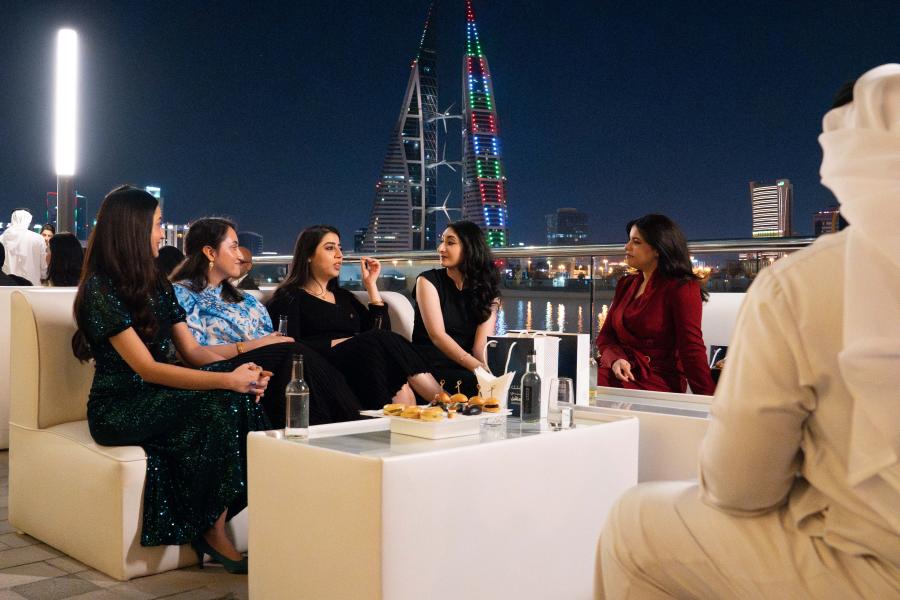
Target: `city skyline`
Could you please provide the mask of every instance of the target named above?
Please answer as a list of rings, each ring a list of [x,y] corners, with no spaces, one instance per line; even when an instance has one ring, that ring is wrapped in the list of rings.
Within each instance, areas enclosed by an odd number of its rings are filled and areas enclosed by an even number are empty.
[[[1,100],[0,221],[22,204],[40,213],[47,192],[55,189],[50,128],[53,37],[60,26],[77,28],[84,44],[77,188],[95,209],[105,192],[122,182],[160,185],[166,197],[166,220],[182,223],[211,213],[232,216],[242,228],[263,233],[267,247],[288,253],[301,226],[328,221],[340,227],[349,248],[355,230],[366,225],[387,136],[417,43],[428,2],[401,2],[391,6],[355,2],[303,7],[248,7],[240,3],[202,4],[96,2],[79,8],[56,2],[10,3],[0,34],[0,68],[7,92]],[[547,210],[570,206],[591,214],[592,242],[617,242],[628,219],[649,212],[664,212],[677,220],[691,239],[749,237],[751,218],[746,193],[748,181],[787,178],[794,184],[794,216],[799,234],[812,234],[809,215],[833,203],[832,195],[818,184],[820,122],[838,85],[878,64],[896,60],[897,3],[835,4],[762,2],[720,8],[584,2],[564,4],[475,2],[479,30],[487,32],[511,196],[515,201],[509,224],[511,242],[541,243]],[[449,33],[442,41],[440,72],[456,74],[463,41]],[[458,77],[446,77],[449,92],[440,97],[458,98]],[[462,14],[465,2],[441,3],[437,9]]]

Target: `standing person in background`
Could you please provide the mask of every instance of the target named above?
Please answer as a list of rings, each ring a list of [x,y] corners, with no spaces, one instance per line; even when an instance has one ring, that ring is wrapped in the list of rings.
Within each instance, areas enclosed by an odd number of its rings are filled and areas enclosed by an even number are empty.
[[[6,249],[6,259],[3,265],[3,270],[8,274],[21,276],[28,280],[37,287],[47,275],[47,244],[41,235],[29,228],[32,220],[32,214],[26,209],[18,209],[12,212],[10,224],[0,237],[0,241]]]
[[[56,234],[55,226],[50,223],[46,223],[42,225],[40,232],[41,236],[49,246],[50,239]]]
[[[499,273],[481,229],[467,220],[449,224],[442,236],[438,251],[442,268],[425,271],[418,276],[413,293],[415,300],[415,320],[413,341],[434,376],[454,384],[458,379],[463,382],[462,392],[470,396],[475,394],[477,382],[473,371],[483,364],[487,337],[494,333],[500,300]]]
[[[708,293],[699,286],[699,278],[693,272],[686,241],[679,227],[665,215],[650,214],[628,223],[626,229],[629,239],[625,246],[625,261],[637,273],[623,277],[618,282],[608,315],[597,337],[596,344],[600,357],[598,365],[598,385],[625,388],[684,393],[689,382],[693,393],[711,395],[715,389],[707,359],[701,328],[702,303],[708,298]]]
[[[24,278],[14,275],[8,275],[0,270],[0,286],[31,286],[31,282]],[[2,264],[5,259],[5,251],[4,246],[0,243],[0,264]]]
[[[395,397],[407,383],[418,394],[429,401],[440,391],[440,387],[408,340],[391,331],[388,310],[380,295],[376,283],[381,267],[377,259],[362,257],[360,263],[363,283],[369,296],[369,307],[362,305],[351,292],[340,287],[338,281],[343,260],[338,231],[332,226],[320,225],[307,228],[298,237],[289,274],[279,285],[267,306],[273,320],[285,315],[288,319],[288,333],[316,349],[342,373],[364,407],[378,409],[391,402],[415,403],[415,399],[408,393]]]
[[[77,286],[79,282],[82,268],[84,252],[80,242],[73,233],[60,233],[53,236],[49,242],[50,258],[48,267],[47,282],[49,286],[54,287]]]
[[[259,290],[257,282],[249,274],[253,267],[253,257],[251,251],[245,247],[239,247],[238,249],[241,255],[240,270],[239,275],[232,282],[237,289],[246,290]]]
[[[203,554],[209,554],[232,573],[247,573],[247,563],[225,534],[225,522],[243,509],[247,504],[246,443],[248,432],[267,429],[269,425],[258,403],[269,379],[255,364],[234,365],[197,344],[185,323],[185,315],[170,284],[153,263],[163,234],[158,200],[144,190],[124,185],[111,191],[102,202],[86,253],[84,274],[75,299],[74,312],[78,327],[72,343],[76,358],[95,361],[95,372],[87,406],[87,418],[93,440],[104,446],[140,445],[148,455],[144,490],[141,544],[145,546],[192,544],[202,565]],[[199,368],[186,368],[174,364],[176,352],[188,364]]]
[[[285,424],[285,389],[290,380],[293,354],[304,355],[304,377],[310,388],[310,425],[359,419],[359,403],[343,377],[333,366],[310,347],[273,331],[272,323],[264,306],[252,295],[236,289],[229,280],[239,272],[244,255],[239,251],[234,223],[218,218],[203,218],[193,222],[185,240],[187,257],[172,275],[176,295],[187,316],[186,321],[195,339],[204,347],[235,364],[252,362],[273,373],[262,404],[274,428],[283,428]]]
[[[184,253],[176,247],[167,245],[160,248],[156,260],[157,267],[167,279],[175,269],[184,261],[185,257]]]
[[[776,262],[759,273],[740,308],[726,367],[710,409],[710,424],[701,448],[699,481],[646,483],[627,491],[612,510],[604,526],[598,556],[596,598],[739,598],[744,600],[869,598],[879,600],[900,598],[900,260],[900,64],[888,64],[865,73],[854,85],[842,88],[823,120],[821,182],[833,191],[850,226]]]

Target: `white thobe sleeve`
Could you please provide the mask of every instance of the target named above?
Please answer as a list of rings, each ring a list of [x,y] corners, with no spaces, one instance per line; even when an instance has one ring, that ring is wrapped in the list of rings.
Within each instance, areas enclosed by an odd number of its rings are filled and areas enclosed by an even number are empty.
[[[706,502],[735,515],[753,515],[763,513],[784,503],[795,479],[802,458],[800,446],[804,421],[815,406],[815,395],[810,383],[810,372],[792,308],[773,270],[769,268],[760,272],[749,291],[739,315],[724,369],[711,408],[709,429],[703,441],[700,454],[700,475],[701,495]]]

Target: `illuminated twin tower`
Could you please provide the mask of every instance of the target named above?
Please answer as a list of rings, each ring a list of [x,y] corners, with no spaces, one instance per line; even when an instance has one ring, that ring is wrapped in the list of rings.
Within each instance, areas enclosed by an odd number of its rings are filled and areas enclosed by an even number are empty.
[[[440,213],[451,221],[450,211],[461,211],[461,218],[479,224],[492,248],[508,245],[508,222],[505,173],[501,156],[497,113],[489,67],[480,42],[471,0],[466,0],[466,44],[462,74],[462,114],[451,114],[450,109],[440,112],[438,105],[437,40],[433,18],[433,4],[429,9],[418,52],[413,62],[399,118],[392,133],[376,190],[370,219],[363,243],[363,252],[385,252],[434,249],[439,233],[437,219]],[[461,166],[462,208],[448,207],[449,193],[440,204],[437,197],[437,176],[441,166],[455,171]],[[443,149],[439,155],[438,134],[447,135],[447,120],[462,119],[462,161],[448,161]]]

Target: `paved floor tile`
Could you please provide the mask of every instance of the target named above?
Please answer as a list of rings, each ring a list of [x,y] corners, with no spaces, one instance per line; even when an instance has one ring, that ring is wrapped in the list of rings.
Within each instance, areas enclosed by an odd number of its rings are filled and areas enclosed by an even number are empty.
[[[135,588],[129,583],[122,583],[113,587],[92,591],[67,598],[64,600],[152,600],[154,597]]]
[[[17,593],[30,600],[57,600],[66,599],[79,594],[99,589],[96,585],[72,575],[67,575],[11,588]]]
[[[71,574],[87,571],[89,567],[67,556],[61,556],[45,561],[47,563],[64,571]]]
[[[76,573],[76,576],[91,582],[102,588],[109,588],[121,584],[122,582],[97,571],[92,569],[89,569]]]
[[[50,578],[66,575],[66,572],[60,569],[42,562],[34,562],[36,563],[27,564],[0,570],[0,588],[10,588],[39,581]]]
[[[13,548],[28,546],[38,544],[39,541],[25,534],[11,533],[0,535],[0,543],[2,543],[8,547]]]
[[[8,520],[0,520],[0,534],[10,533],[16,530],[12,527],[11,527]]]
[[[9,590],[0,590],[0,600],[28,600],[25,597],[13,591]]]
[[[208,588],[200,588],[200,589],[188,591],[170,596],[166,596],[164,600],[233,600],[228,594],[224,595],[220,592],[217,592]]]
[[[58,553],[51,552],[42,548],[40,544],[36,545],[10,549],[0,552],[0,569],[46,560],[57,557]]]
[[[221,569],[201,569],[169,571],[165,573],[134,579],[130,582],[136,589],[149,593],[153,598],[192,590],[207,586],[224,575]],[[225,576],[241,578],[246,586],[246,575],[240,576],[233,576],[224,572]]]

